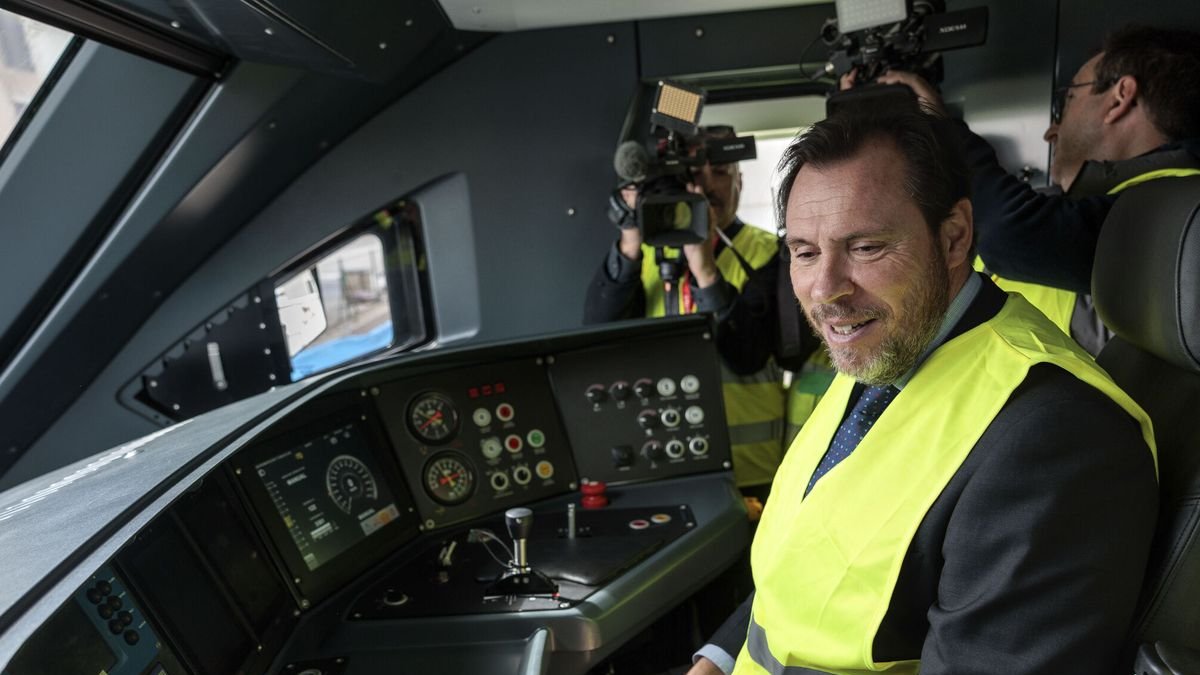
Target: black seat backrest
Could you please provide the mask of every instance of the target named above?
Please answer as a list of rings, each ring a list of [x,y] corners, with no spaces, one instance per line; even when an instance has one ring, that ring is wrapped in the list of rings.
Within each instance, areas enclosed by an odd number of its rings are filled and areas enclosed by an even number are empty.
[[[1091,282],[1098,315],[1116,334],[1097,360],[1152,418],[1156,438],[1161,495],[1159,523],[1133,637],[1136,643],[1165,641],[1200,650],[1200,177],[1153,179],[1123,192],[1103,225]]]

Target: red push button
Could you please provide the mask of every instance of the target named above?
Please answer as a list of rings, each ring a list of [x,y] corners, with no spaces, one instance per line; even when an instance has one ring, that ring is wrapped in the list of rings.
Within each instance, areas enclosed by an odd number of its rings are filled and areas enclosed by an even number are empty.
[[[505,446],[508,451],[515,454],[521,451],[523,447],[523,442],[520,436],[515,434],[509,434],[505,440]]]
[[[513,407],[510,404],[502,403],[496,407],[496,417],[503,422],[507,422],[513,419],[515,412]]]

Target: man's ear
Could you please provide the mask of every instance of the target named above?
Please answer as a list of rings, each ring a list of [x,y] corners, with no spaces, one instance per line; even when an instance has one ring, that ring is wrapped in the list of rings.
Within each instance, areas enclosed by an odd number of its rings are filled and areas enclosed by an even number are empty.
[[[939,233],[939,239],[948,269],[953,269],[964,264],[969,266],[974,262],[968,259],[973,242],[973,208],[969,199],[962,198],[953,206],[949,215],[942,223]]]
[[[1106,94],[1110,94],[1105,99],[1107,107],[1103,121],[1107,124],[1112,124],[1120,120],[1130,113],[1137,102],[1139,91],[1136,79],[1130,75],[1124,75],[1117,80]]]

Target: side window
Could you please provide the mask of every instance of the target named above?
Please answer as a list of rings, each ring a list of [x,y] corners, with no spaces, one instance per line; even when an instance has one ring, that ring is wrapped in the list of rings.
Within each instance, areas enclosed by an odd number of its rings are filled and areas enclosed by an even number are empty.
[[[392,343],[393,333],[383,243],[377,234],[369,233],[358,237],[327,254],[313,265],[279,282],[274,289],[279,318],[284,330],[294,380],[388,348]]]
[[[160,423],[182,420],[285,383],[375,355],[405,351],[425,342],[432,332],[423,281],[424,258],[419,245],[419,210],[414,203],[402,200],[368,215],[334,238],[257,283],[208,318],[164,352],[124,386],[118,396],[126,406]]]
[[[27,114],[40,91],[51,83],[51,73],[66,53],[73,37],[70,33],[0,9],[0,147],[7,147],[9,139]]]

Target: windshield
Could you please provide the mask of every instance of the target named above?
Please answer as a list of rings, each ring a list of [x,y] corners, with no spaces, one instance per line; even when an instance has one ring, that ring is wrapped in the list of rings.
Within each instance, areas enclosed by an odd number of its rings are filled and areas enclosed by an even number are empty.
[[[49,75],[71,41],[73,34],[0,9],[0,147],[6,144]]]

